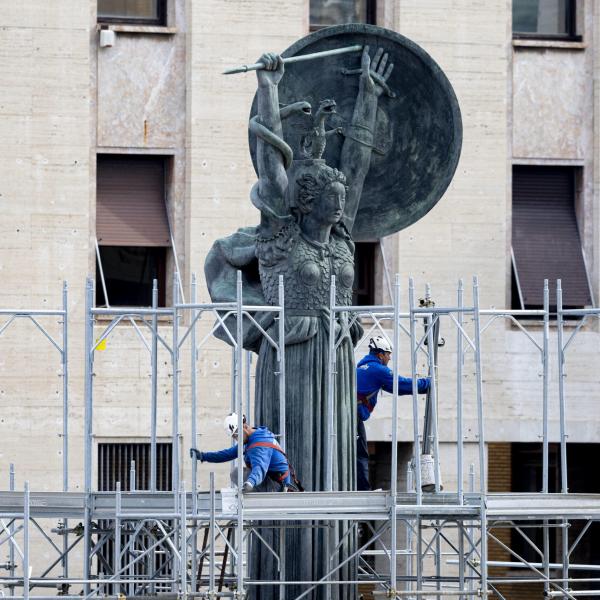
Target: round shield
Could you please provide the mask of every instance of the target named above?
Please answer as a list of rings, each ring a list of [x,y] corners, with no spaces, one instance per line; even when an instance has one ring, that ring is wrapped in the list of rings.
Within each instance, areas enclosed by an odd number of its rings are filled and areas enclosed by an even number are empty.
[[[451,181],[459,159],[462,140],[462,125],[458,102],[450,83],[440,68],[422,48],[398,33],[367,24],[351,24],[325,28],[303,38],[282,53],[283,58],[359,45],[369,45],[371,59],[379,47],[387,52],[394,67],[388,80],[389,92],[380,95],[369,171],[365,180],[352,234],[356,241],[378,239],[407,227],[429,212],[442,196]],[[361,51],[321,57],[286,65],[285,73],[279,85],[279,97],[281,106],[304,100],[312,105],[312,116],[300,111],[283,120],[284,139],[291,146],[295,157],[302,158],[302,147],[307,135],[315,125],[314,116],[321,102],[326,99],[335,100],[335,112],[326,119],[325,130],[337,130],[327,136],[323,157],[330,166],[338,168],[344,138],[343,129],[350,125],[360,77]],[[256,171],[256,137],[250,133],[250,150]],[[257,101],[255,97],[250,116],[256,115]]]

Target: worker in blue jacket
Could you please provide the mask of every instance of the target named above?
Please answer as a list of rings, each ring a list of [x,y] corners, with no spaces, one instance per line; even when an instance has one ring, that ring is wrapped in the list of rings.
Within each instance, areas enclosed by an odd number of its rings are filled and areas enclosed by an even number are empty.
[[[357,439],[357,490],[370,490],[369,475],[369,457],[366,433],[364,421],[368,420],[377,403],[378,393],[382,389],[389,393],[393,393],[393,374],[391,369],[387,366],[391,358],[392,346],[384,336],[378,336],[369,340],[369,353],[357,364],[357,398],[358,402]],[[398,376],[398,395],[412,395],[412,379]],[[426,393],[430,385],[430,378],[418,378],[418,393]]]
[[[281,485],[281,491],[302,491],[301,485],[297,480],[294,473],[284,452],[275,439],[274,434],[266,427],[251,428],[243,415],[243,440],[244,446],[243,455],[245,464],[248,468],[244,470],[245,481],[243,485],[243,492],[249,492],[261,484],[267,476]],[[225,430],[236,442],[232,447],[223,450],[211,452],[202,452],[194,448],[190,448],[190,457],[194,456],[202,462],[219,463],[235,460],[238,456],[237,434],[238,426],[238,416],[234,413],[227,416],[224,421]]]

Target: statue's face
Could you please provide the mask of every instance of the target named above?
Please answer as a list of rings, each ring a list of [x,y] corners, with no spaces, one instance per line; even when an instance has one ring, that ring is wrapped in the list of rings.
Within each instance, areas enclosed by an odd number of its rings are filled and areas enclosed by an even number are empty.
[[[325,187],[321,193],[319,199],[314,203],[313,210],[316,220],[322,223],[330,225],[336,224],[342,218],[345,204],[345,186],[338,182],[333,182]]]

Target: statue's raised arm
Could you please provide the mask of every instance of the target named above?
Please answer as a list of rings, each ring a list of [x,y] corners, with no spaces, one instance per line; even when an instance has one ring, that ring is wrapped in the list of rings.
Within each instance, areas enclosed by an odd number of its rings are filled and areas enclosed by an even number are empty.
[[[346,176],[349,184],[344,214],[344,222],[348,230],[352,231],[361,196],[365,178],[369,170],[371,156],[374,144],[375,126],[377,114],[378,98],[385,92],[391,95],[387,82],[394,68],[393,63],[388,63],[389,58],[382,48],[378,49],[372,62],[369,55],[369,46],[365,46],[362,53],[359,89],[354,108],[351,123],[345,132],[346,136],[342,149],[340,165],[342,171]]]
[[[283,61],[279,55],[272,53],[266,53],[259,59],[266,67],[257,71],[258,87],[257,95],[258,103],[258,114],[250,120],[250,128],[257,136],[258,181],[252,191],[252,202],[260,211],[263,225],[285,218],[289,214],[285,201],[288,182],[286,171],[292,158],[292,151],[283,140],[283,136],[279,106],[278,84],[284,73]]]

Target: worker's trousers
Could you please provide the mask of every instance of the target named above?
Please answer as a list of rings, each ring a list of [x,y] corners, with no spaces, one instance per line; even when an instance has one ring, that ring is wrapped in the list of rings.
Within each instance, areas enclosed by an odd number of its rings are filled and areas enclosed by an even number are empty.
[[[366,491],[371,490],[369,479],[369,458],[366,431],[364,423],[359,417],[357,420],[357,487],[358,491]]]

